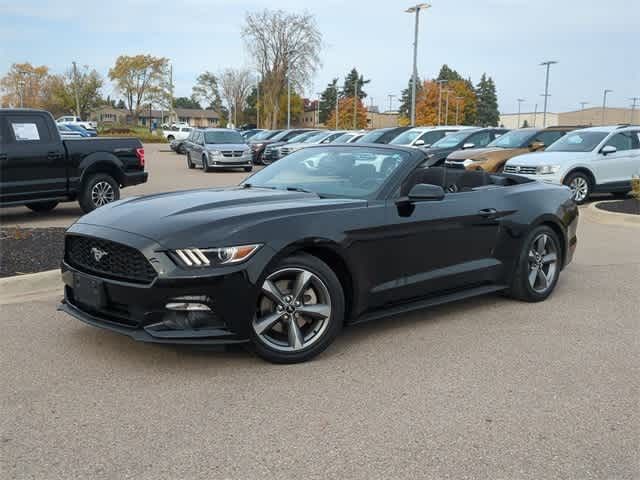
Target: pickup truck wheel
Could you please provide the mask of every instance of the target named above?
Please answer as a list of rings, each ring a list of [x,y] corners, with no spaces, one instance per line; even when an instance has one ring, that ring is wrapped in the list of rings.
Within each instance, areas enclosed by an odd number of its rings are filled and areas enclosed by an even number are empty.
[[[79,197],[79,203],[83,211],[87,213],[97,208],[112,202],[118,200],[120,196],[119,184],[109,174],[99,173],[90,176],[84,183],[82,191]]]
[[[195,166],[192,161],[189,153],[187,153],[187,165],[189,169],[194,169],[195,167]]]
[[[58,205],[59,201],[47,201],[45,202],[41,202],[28,204],[25,206],[35,212],[47,212],[52,210]]]

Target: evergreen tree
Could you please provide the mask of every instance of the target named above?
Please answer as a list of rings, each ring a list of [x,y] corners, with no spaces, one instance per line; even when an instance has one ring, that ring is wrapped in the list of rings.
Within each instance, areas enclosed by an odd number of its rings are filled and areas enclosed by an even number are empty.
[[[452,69],[447,65],[443,64],[440,70],[439,74],[437,78],[438,81],[442,80],[451,81],[458,81],[463,80],[462,76],[456,71]]]
[[[365,80],[363,76],[359,74],[356,68],[353,68],[347,75],[345,78],[342,90],[341,98],[346,98],[353,97],[356,85],[357,85],[357,91],[359,99],[364,99],[367,95],[363,88],[364,85],[371,83],[369,79]]]
[[[337,93],[336,91],[338,80],[338,78],[334,78],[331,83],[329,83],[321,95],[320,112],[319,120],[321,124],[326,124],[327,119],[333,112],[335,110]]]
[[[256,86],[252,87],[250,92],[246,99],[245,107],[243,110],[243,117],[247,123],[256,124],[257,116],[257,96],[258,92]]]
[[[201,109],[201,106],[197,100],[192,96],[191,98],[187,97],[178,97],[174,99],[173,104],[173,108]]]
[[[484,72],[476,88],[477,104],[477,124],[484,126],[494,126],[498,125],[499,119],[499,112],[497,102],[497,97],[495,83]]]
[[[399,112],[400,116],[408,118],[410,117],[411,103],[412,81],[412,77],[408,80],[407,88],[401,91],[400,100]],[[416,98],[418,99],[422,91],[423,83],[418,76],[416,87]]]
[[[528,120],[526,119],[525,119],[522,124],[522,127],[520,128],[528,128],[529,126]]]

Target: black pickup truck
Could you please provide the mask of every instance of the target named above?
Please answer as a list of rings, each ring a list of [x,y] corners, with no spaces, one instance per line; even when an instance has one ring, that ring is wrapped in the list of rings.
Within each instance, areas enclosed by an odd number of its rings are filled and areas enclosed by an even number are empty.
[[[30,109],[0,109],[0,207],[24,205],[35,211],[50,211],[60,202],[77,200],[85,213],[120,198],[120,188],[146,182],[148,177],[145,167],[144,148],[137,138],[87,138],[62,140],[52,115],[46,111]]]

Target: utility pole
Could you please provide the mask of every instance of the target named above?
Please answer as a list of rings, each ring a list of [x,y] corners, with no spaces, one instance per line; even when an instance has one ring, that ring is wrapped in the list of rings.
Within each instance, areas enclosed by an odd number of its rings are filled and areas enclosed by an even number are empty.
[[[603,94],[602,115],[602,125],[606,125],[606,101],[608,93],[612,93],[612,90],[608,89],[604,89]]]
[[[448,125],[448,120],[449,102],[449,96],[450,90],[448,89],[445,91],[446,95],[446,99],[445,118],[445,126]]]
[[[415,13],[414,41],[413,58],[413,67],[411,95],[411,125],[415,125],[416,115],[416,99],[417,79],[418,75],[417,70],[417,54],[418,42],[419,18],[420,10],[430,8],[431,5],[427,3],[421,3],[407,9],[405,13]]]
[[[548,102],[549,92],[548,94],[549,86],[549,74],[550,66],[559,62],[555,61],[546,61],[541,63],[540,62],[540,66],[546,66],[546,75],[545,84],[544,103],[543,124],[543,128],[546,127],[546,119]]]
[[[631,97],[630,100],[632,100],[631,110],[630,117],[630,124],[634,125],[633,124],[634,120],[634,115],[635,109],[637,105],[637,102],[640,101],[640,97]]]
[[[78,82],[77,65],[75,61],[72,62],[73,69],[74,87],[74,91],[76,107],[76,116],[80,118],[80,107],[78,89]]]
[[[392,105],[393,99],[396,95],[392,94],[390,94],[388,95],[389,101],[389,110],[390,112],[393,111]]]
[[[464,98],[460,96],[457,96],[455,97],[456,101],[456,117],[455,124],[458,125],[459,125],[459,113],[460,101]]]
[[[354,86],[354,111],[353,124],[353,128],[355,131],[357,124],[357,113],[358,93],[358,80],[357,77]]]
[[[437,80],[437,82],[439,86],[439,91],[438,112],[438,125],[441,125],[441,117],[442,97],[442,85],[448,81],[443,79],[444,80]]]
[[[287,129],[290,129],[291,109],[291,90],[290,75],[288,70],[287,75]]]
[[[320,114],[320,108],[321,98],[322,92],[316,92],[318,97],[317,103],[316,122],[316,127],[319,126],[320,122],[319,118]]]
[[[537,113],[538,105],[536,102],[534,109],[533,126],[534,127],[536,127],[537,117]]]
[[[521,119],[521,105],[524,100],[525,102],[525,99],[519,98],[517,99],[518,105],[517,126],[516,128],[521,128],[520,117]]]
[[[336,131],[338,129],[339,121],[338,122],[339,114],[339,99],[337,82],[336,81],[335,87],[336,97],[335,116],[336,120],[335,121],[335,127]]]
[[[583,101],[581,102],[580,103],[581,109],[581,113],[580,117],[581,119],[580,121],[584,124],[585,121],[584,116],[584,111],[585,105],[589,104],[589,102]]]
[[[174,95],[173,72],[173,67],[174,66],[170,65],[169,70],[169,74],[170,102],[170,106],[169,106],[171,121],[177,120],[174,109]]]
[[[257,93],[256,98],[256,128],[260,128],[260,88],[261,74],[260,76],[259,74],[258,79],[256,86]]]

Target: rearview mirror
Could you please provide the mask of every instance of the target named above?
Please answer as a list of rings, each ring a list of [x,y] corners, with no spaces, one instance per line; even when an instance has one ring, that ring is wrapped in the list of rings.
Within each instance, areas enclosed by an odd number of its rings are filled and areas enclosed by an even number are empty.
[[[415,184],[411,189],[408,194],[409,200],[414,201],[437,200],[441,200],[445,197],[445,192],[441,186],[430,184]]]
[[[529,145],[529,149],[532,151],[536,151],[544,148],[545,146],[545,144],[543,142],[535,141]]]
[[[615,146],[611,145],[606,145],[601,149],[601,153],[604,155],[605,155],[617,152],[617,148]]]
[[[470,149],[475,147],[475,144],[473,143],[464,143],[462,149]]]
[[[414,146],[424,146],[425,144],[424,140],[421,139],[417,140],[414,144]]]

